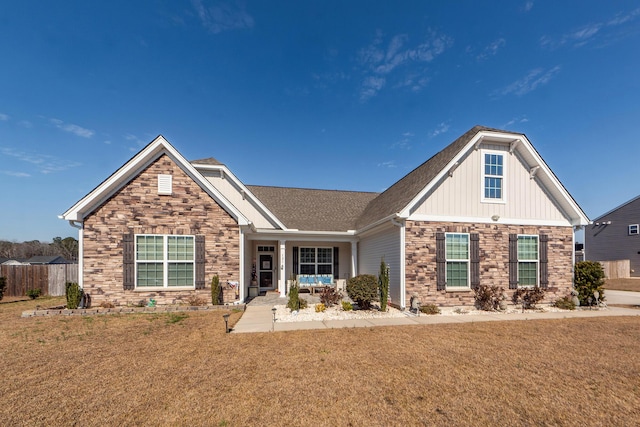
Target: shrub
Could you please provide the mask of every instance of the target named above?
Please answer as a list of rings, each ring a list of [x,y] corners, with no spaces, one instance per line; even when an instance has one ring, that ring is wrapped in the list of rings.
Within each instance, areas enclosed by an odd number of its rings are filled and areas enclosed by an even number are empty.
[[[207,304],[206,300],[196,295],[191,295],[187,300],[187,304],[190,306],[203,306]]]
[[[434,304],[428,304],[424,305],[420,305],[420,312],[429,315],[433,315],[440,314],[441,312],[438,306]]]
[[[351,302],[347,301],[342,301],[342,307],[343,311],[351,311],[353,310],[353,306]]]
[[[536,304],[543,300],[545,295],[545,289],[538,287],[533,288],[520,288],[515,291],[512,298],[512,301],[515,305],[522,304],[524,309],[536,309]]]
[[[500,309],[500,303],[503,299],[504,290],[502,287],[485,285],[481,285],[474,289],[475,297],[475,305],[478,309],[486,311],[496,311]]]
[[[67,304],[66,305],[68,309],[77,309],[79,305],[83,295],[83,291],[77,283],[73,282],[66,282],[65,287],[65,291]]]
[[[6,278],[4,277],[0,277],[0,300],[2,300],[4,295],[4,293],[6,286]]]
[[[115,308],[115,305],[111,302],[107,300],[103,301],[102,301],[99,306],[102,308]]]
[[[576,306],[574,302],[572,301],[572,297],[570,296],[565,296],[555,301],[552,305],[555,307],[562,309],[571,310],[575,310]]]
[[[322,312],[326,311],[327,306],[326,308],[325,304],[321,303],[319,303],[315,305],[315,312]]]
[[[26,295],[30,297],[31,299],[35,299],[39,297],[40,296],[42,292],[40,288],[35,288],[37,289],[33,289],[27,290]]]
[[[387,306],[389,290],[389,268],[385,262],[383,257],[380,266],[380,270],[378,278],[379,289],[380,295],[380,307],[381,311],[387,311]]]
[[[299,310],[303,309],[307,307],[307,301],[299,297],[299,288],[296,280],[292,279],[292,283],[289,292],[289,297],[288,301],[287,306],[291,311]]]
[[[368,310],[371,306],[371,301],[378,301],[378,282],[376,276],[368,274],[363,274],[351,278],[348,280],[346,288],[347,293],[351,299],[357,303],[360,309]]]
[[[321,290],[320,296],[320,302],[324,304],[327,307],[333,306],[339,302],[342,298],[342,294],[338,292],[335,288],[331,287],[326,287]]]
[[[599,300],[604,301],[604,271],[600,263],[593,261],[583,261],[576,263],[574,277],[575,288],[578,292],[578,297],[581,305],[585,306],[589,305],[588,298],[592,298],[595,291],[599,291]]]
[[[221,300],[222,288],[220,285],[219,276],[215,274],[212,278],[211,283],[211,293],[212,303],[213,305],[217,305],[221,304]]]

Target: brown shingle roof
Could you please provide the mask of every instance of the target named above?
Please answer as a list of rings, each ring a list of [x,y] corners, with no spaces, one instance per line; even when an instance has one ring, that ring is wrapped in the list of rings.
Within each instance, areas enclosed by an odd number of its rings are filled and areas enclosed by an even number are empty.
[[[356,223],[358,229],[366,226],[400,211],[406,207],[438,174],[478,132],[487,130],[495,131],[499,130],[481,126],[475,126],[439,152],[398,181],[370,202]]]
[[[376,197],[379,193],[293,188],[258,186],[246,186],[250,191],[272,212],[282,221],[287,228],[309,231],[345,231],[355,229],[356,221],[370,201]]]
[[[208,157],[210,158],[206,158],[197,160],[190,161],[190,163],[194,164],[213,165],[224,165],[216,159],[212,157]]]

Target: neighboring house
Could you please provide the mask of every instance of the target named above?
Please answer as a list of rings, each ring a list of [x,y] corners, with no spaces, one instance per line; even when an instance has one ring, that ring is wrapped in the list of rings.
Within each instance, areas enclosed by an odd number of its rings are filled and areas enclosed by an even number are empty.
[[[635,277],[640,277],[640,195],[596,218],[585,229],[585,256],[587,260],[598,261],[606,261],[629,260],[630,268],[630,276]]]
[[[31,265],[41,265],[62,264],[68,264],[72,263],[61,256],[35,256],[30,258],[25,262]]]
[[[249,297],[249,290],[277,290],[284,298],[288,278],[300,274],[332,275],[337,280],[365,273],[378,274],[381,258],[390,266],[390,296],[392,304],[404,309],[415,294],[423,304],[473,305],[474,290],[479,284],[498,285],[510,293],[519,286],[540,286],[548,289],[549,300],[568,294],[572,286],[574,228],[585,226],[589,220],[523,134],[476,126],[382,193],[318,190],[244,185],[225,165],[212,158],[189,162],[160,135],[60,217],[79,229],[81,284],[97,304],[104,299],[120,305],[152,297],[160,303],[175,303],[197,295],[209,299],[211,277],[218,275],[223,283],[237,284],[240,301]],[[249,286],[255,277],[258,289]]]
[[[27,265],[29,264],[25,261],[27,260],[17,259],[13,259],[4,258],[0,259],[0,265]]]

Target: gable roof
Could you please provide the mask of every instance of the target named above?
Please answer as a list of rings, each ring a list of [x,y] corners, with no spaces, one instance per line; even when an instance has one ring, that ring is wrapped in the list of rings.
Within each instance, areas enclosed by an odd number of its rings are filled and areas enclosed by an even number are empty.
[[[356,221],[370,202],[379,193],[346,191],[258,186],[248,185],[247,188],[272,212],[281,220],[288,229],[294,229],[306,231],[347,231],[356,229]]]
[[[196,160],[191,161],[190,163],[194,165],[224,165],[216,159],[212,157],[208,157],[210,158],[207,158]]]
[[[161,135],[159,135],[120,168],[59,217],[69,221],[81,221],[95,209],[107,200],[136,176],[149,165],[161,156],[166,154],[228,213],[241,225],[249,224],[247,218],[222,195],[222,193],[218,190]]]
[[[620,209],[624,208],[624,207],[633,203],[639,199],[640,199],[640,196],[637,196],[633,198],[610,210],[602,214],[593,220],[594,222],[599,220],[603,218]]]
[[[71,263],[63,257],[53,255],[55,256],[36,256],[29,258],[26,262],[33,265],[34,264],[66,264]]]
[[[543,160],[524,134],[507,131],[481,126],[475,126],[390,187],[369,203],[357,222],[357,228],[361,229],[375,224],[389,217],[408,217],[411,211],[443,175],[457,166],[457,161],[470,150],[476,148],[485,138],[490,141],[497,141],[510,144],[510,151],[519,150],[524,158],[532,164],[541,168],[540,179],[546,185],[551,197],[559,204],[573,225],[586,225],[589,221],[585,214],[555,175]]]

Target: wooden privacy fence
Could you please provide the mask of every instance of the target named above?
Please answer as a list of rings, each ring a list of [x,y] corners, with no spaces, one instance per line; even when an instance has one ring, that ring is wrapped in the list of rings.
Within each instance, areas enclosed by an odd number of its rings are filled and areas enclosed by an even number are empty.
[[[53,264],[51,265],[10,265],[0,266],[0,277],[6,277],[6,288],[4,294],[6,296],[25,296],[27,291],[31,289],[41,289],[43,295],[60,296],[65,295],[65,282],[78,282],[78,264]]]
[[[614,261],[598,261],[602,264],[606,279],[630,278],[630,260],[616,260]]]

